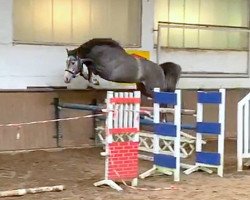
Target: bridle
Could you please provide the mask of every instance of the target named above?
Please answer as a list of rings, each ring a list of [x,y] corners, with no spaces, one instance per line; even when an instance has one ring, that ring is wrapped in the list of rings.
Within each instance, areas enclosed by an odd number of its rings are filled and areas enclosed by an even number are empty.
[[[78,74],[83,77],[85,78],[83,74],[83,65],[84,63],[89,61],[93,62],[93,60],[88,58],[86,58],[82,59],[77,56],[75,56],[71,55],[70,57],[69,55],[66,61],[67,69],[65,69],[65,71],[73,75],[72,76],[74,79]],[[77,67],[78,68],[73,71],[69,70],[69,67],[71,64],[76,65],[73,63],[76,63]]]
[[[67,72],[73,75],[71,76],[74,78],[78,75],[76,74],[80,74],[81,76],[82,72],[82,66],[80,62],[80,59],[78,57],[72,56],[68,56],[67,60],[66,61],[66,67],[68,67],[64,70]],[[70,64],[71,65],[75,65],[76,63],[77,67],[75,70],[75,68],[72,70],[69,69]]]

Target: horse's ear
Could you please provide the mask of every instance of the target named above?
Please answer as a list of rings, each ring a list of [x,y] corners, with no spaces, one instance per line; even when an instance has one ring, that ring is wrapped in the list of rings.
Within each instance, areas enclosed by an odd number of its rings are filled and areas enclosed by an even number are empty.
[[[67,55],[69,55],[69,50],[66,48]]]

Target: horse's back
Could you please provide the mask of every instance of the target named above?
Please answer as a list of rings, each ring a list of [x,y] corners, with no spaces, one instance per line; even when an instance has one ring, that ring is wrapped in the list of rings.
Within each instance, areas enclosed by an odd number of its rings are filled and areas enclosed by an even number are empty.
[[[88,56],[92,59],[93,59],[96,64],[96,69],[98,73],[98,75],[105,79],[110,81],[121,82],[136,82],[137,68],[135,58],[125,52],[124,49],[117,48],[106,45],[101,45],[103,46],[94,46]]]
[[[86,50],[88,50],[89,53],[94,47],[99,46],[108,46],[114,48],[121,49],[119,50],[124,50],[117,41],[114,40],[109,38],[96,38],[92,39],[88,41],[81,45],[81,49],[82,48]]]

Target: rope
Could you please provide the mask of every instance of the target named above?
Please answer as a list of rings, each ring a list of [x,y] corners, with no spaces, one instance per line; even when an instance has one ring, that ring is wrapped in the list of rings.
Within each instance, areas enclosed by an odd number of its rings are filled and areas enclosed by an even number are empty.
[[[157,188],[153,188],[137,187],[128,185],[122,178],[121,181],[123,184],[124,185],[129,188],[134,190],[145,191],[154,191],[169,190],[178,190],[178,188],[176,186],[172,185],[168,187],[164,187],[160,188],[161,187]],[[114,171],[118,177],[120,177],[119,173],[115,170]]]
[[[100,113],[98,114],[93,114],[82,116],[73,117],[57,119],[47,120],[41,120],[28,122],[14,123],[4,124],[0,124],[0,127],[19,127],[25,125],[41,124],[46,123],[56,122],[63,121],[76,120],[84,118],[90,118],[94,117],[101,116],[105,115],[105,113]],[[102,112],[106,112],[113,111],[111,112],[117,111],[114,109],[112,110],[102,109]],[[135,110],[123,109],[121,110],[123,111],[127,111],[136,112]],[[120,109],[116,109],[118,110]]]
[[[98,116],[101,116],[105,114],[103,113],[99,113],[101,114],[94,114],[82,116],[66,118],[58,119],[47,120],[35,121],[30,122],[14,123],[4,124],[0,124],[0,127],[20,127],[24,125],[42,124],[46,123],[62,121],[76,120],[84,118],[90,118]]]

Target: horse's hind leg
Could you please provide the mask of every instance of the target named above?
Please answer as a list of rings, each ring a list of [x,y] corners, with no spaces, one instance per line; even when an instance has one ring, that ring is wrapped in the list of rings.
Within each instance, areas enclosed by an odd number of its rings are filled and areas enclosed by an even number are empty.
[[[165,62],[167,63],[163,63],[159,66],[163,69],[165,76],[166,84],[167,86],[166,91],[171,92],[173,92],[176,88],[177,83],[180,77],[181,72],[181,68],[180,65],[170,62]]]
[[[145,86],[145,83],[137,83],[136,86],[137,86],[137,90],[140,90],[142,94],[148,97],[153,98],[153,90],[152,90],[148,87]]]

